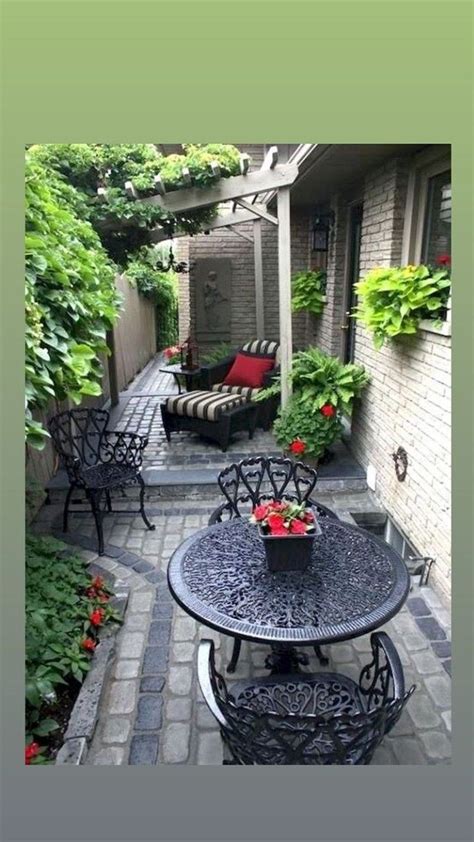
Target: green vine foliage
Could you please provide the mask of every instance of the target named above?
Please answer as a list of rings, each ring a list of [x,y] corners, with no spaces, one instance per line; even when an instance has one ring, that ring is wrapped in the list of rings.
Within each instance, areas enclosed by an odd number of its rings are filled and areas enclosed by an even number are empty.
[[[115,287],[115,270],[91,224],[83,219],[84,202],[81,195],[52,172],[28,158],[26,164],[26,235],[25,246],[26,268],[25,274],[26,354],[25,368],[26,384],[26,435],[28,443],[38,448],[44,446],[46,432],[33,418],[33,411],[47,406],[51,399],[61,400],[69,398],[78,405],[86,396],[101,395],[102,369],[98,355],[107,353],[106,332],[114,323],[118,315],[120,299]]]
[[[292,308],[293,312],[305,311],[317,315],[321,314],[325,305],[326,279],[326,273],[322,271],[307,271],[295,274],[292,278]]]
[[[182,170],[187,167],[196,186],[205,186],[213,183],[214,177],[209,165],[213,160],[218,163],[223,177],[239,174],[239,151],[231,145],[216,144],[184,146],[184,155],[162,156],[153,144],[49,144],[30,147],[29,153],[34,159],[61,175],[85,195],[88,217],[96,229],[109,256],[124,270],[130,258],[140,247],[150,244],[150,230],[160,224],[171,235],[176,229],[192,235],[203,229],[215,216],[216,209],[212,207],[176,215],[170,214],[157,205],[145,204],[127,196],[124,183],[131,180],[142,198],[155,193],[154,178],[159,174],[167,190],[172,191],[184,186]],[[99,187],[107,189],[107,202],[100,201],[96,194]]]
[[[127,277],[143,296],[153,301],[156,306],[157,349],[160,350],[177,342],[178,336],[178,277],[174,271],[160,271],[155,268],[155,262],[158,256],[153,254],[154,250],[150,249],[140,253],[140,259],[130,263],[127,268]]]
[[[451,286],[449,272],[443,268],[437,269],[425,265],[398,267],[379,267],[373,269],[354,286],[358,296],[358,304],[352,316],[363,323],[373,334],[375,348],[381,348],[385,341],[400,335],[415,334],[422,319],[431,319],[440,324],[445,314]]]

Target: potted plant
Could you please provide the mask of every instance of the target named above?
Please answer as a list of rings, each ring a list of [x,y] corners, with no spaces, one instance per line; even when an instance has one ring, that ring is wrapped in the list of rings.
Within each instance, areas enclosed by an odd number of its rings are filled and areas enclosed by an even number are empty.
[[[264,545],[268,569],[272,572],[297,571],[306,569],[311,560],[314,538],[321,532],[313,511],[303,503],[286,500],[278,501],[272,500],[255,505],[249,520],[258,526],[259,533]]]
[[[293,389],[293,396],[285,408],[279,410],[273,429],[278,444],[291,455],[301,458],[304,454],[306,463],[315,465],[328,457],[330,445],[339,438],[343,430],[341,419],[342,414],[351,414],[353,399],[359,396],[369,379],[363,367],[359,365],[342,363],[337,357],[332,357],[314,346],[293,355],[291,378]],[[258,401],[280,392],[280,384],[277,380],[267,389],[261,391],[253,400]]]

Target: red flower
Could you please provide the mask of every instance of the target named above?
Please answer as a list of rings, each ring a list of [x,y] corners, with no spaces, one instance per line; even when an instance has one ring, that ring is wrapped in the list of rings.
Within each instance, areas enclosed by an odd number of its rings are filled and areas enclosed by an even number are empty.
[[[274,536],[287,536],[288,534],[288,529],[282,524],[271,528],[271,535]]]
[[[277,529],[284,528],[284,518],[281,514],[273,513],[268,516],[267,520],[268,526],[272,533]]]
[[[436,261],[437,265],[442,266],[450,266],[451,264],[451,256],[448,254],[440,254],[436,259]]]
[[[314,514],[310,511],[306,511],[304,514],[304,519],[306,523],[313,523],[315,519]]]
[[[107,603],[109,600],[109,595],[105,594],[106,593],[102,593],[97,595],[97,598],[100,603]]]
[[[336,413],[336,409],[333,405],[328,403],[328,404],[323,405],[320,410],[323,415],[324,416],[329,418],[333,417]]]
[[[32,759],[38,755],[40,751],[40,746],[37,742],[32,742],[27,746],[25,748],[25,764],[30,765]]]
[[[102,622],[104,613],[103,609],[97,608],[89,615],[89,619],[92,625],[96,626],[100,626]]]
[[[103,589],[105,583],[103,578],[99,576],[97,576],[93,579],[92,584],[92,588],[96,588],[94,589],[99,590]]]
[[[258,522],[262,520],[267,516],[268,508],[269,504],[261,504],[254,507],[253,514]]]
[[[305,534],[307,530],[306,523],[298,518],[296,518],[291,521],[290,526],[290,534]]]
[[[90,587],[86,590],[86,594],[88,598],[93,599],[97,596],[97,593],[95,589],[96,588]]]
[[[299,439],[295,439],[289,446],[289,451],[295,455],[301,455],[305,452],[306,448],[306,443]]]
[[[86,650],[87,651],[94,651],[96,647],[96,642],[91,638],[84,638],[81,644],[82,648]]]
[[[164,350],[164,354],[168,359],[177,354],[181,352],[179,351],[181,350],[179,346],[173,346],[169,347]]]

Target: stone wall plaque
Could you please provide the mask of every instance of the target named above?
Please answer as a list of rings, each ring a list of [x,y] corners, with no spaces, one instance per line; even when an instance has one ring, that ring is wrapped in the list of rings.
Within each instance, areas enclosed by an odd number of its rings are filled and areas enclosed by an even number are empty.
[[[231,260],[227,258],[203,258],[197,260],[194,269],[196,320],[196,337],[198,342],[217,341],[229,341],[231,334],[231,303],[232,273]]]

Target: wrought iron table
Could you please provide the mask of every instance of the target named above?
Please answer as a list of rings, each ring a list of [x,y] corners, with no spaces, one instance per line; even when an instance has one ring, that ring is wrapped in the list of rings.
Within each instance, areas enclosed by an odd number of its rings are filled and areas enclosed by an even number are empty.
[[[321,535],[315,537],[312,562],[304,572],[270,573],[266,565],[264,548],[255,526],[240,518],[205,528],[184,541],[173,554],[168,569],[168,581],[171,593],[184,610],[200,622],[235,638],[272,644],[273,654],[266,665],[274,671],[290,672],[306,661],[294,651],[296,646],[318,646],[363,635],[381,626],[399,611],[409,592],[409,573],[401,557],[384,542],[362,529],[330,518],[320,518]]]
[[[162,367],[158,370],[163,373],[167,373],[172,375],[178,387],[178,394],[182,394],[182,390],[181,386],[180,377],[184,377],[186,391],[190,391],[194,388],[198,388],[198,386],[193,385],[193,380],[200,376],[201,368],[199,367],[195,369],[183,369],[180,364],[171,364]]]

